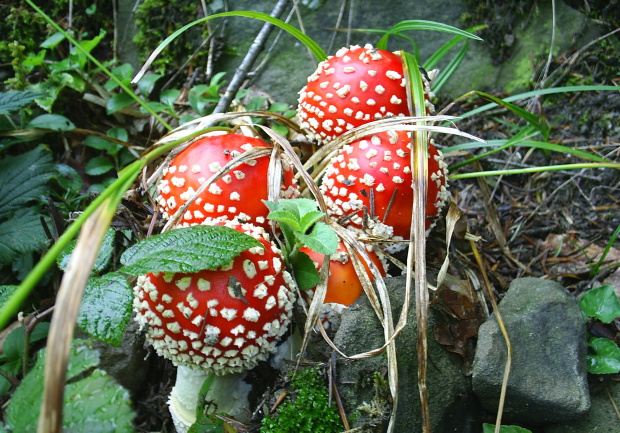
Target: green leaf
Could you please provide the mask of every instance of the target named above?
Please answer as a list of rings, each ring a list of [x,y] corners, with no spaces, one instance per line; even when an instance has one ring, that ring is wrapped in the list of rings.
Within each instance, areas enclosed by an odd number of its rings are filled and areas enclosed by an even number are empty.
[[[314,227],[310,235],[298,234],[298,238],[308,247],[314,251],[326,255],[333,254],[337,251],[338,243],[338,238],[333,229],[324,223],[320,222],[317,222]]]
[[[83,184],[82,180],[78,172],[72,167],[66,164],[56,164],[56,169],[57,173],[56,180],[58,184],[63,190],[63,194],[79,194],[82,188]]]
[[[319,283],[320,279],[319,273],[316,269],[312,260],[306,253],[298,251],[291,255],[290,260],[291,266],[295,280],[300,289],[305,290],[311,289]]]
[[[0,311],[4,306],[4,305],[11,297],[17,288],[19,286],[13,285],[0,285]]]
[[[302,215],[300,219],[300,223],[301,231],[305,233],[310,227],[325,215],[323,212],[317,210],[315,211],[310,211]]]
[[[95,157],[90,159],[86,165],[85,171],[88,175],[95,176],[104,174],[115,168],[114,167],[113,163],[105,157]]]
[[[279,222],[280,223],[284,223],[288,225],[294,232],[301,232],[301,227],[299,224],[299,218],[291,212],[284,210],[278,210],[268,213],[268,219]]]
[[[28,123],[27,128],[49,129],[55,131],[70,131],[75,129],[75,125],[68,119],[64,116],[56,114],[44,114],[36,117]]]
[[[125,92],[120,93],[116,94],[106,102],[106,111],[108,115],[113,113],[135,102],[135,101],[129,94]]]
[[[620,316],[620,301],[615,293],[614,288],[610,285],[605,285],[586,291],[579,300],[580,307],[586,316],[595,318],[605,323],[609,323]]]
[[[28,91],[11,91],[9,92],[4,92],[0,93],[0,115],[7,115],[11,113],[19,110],[23,108],[36,99],[42,95],[39,93]]]
[[[502,425],[500,428],[500,433],[533,433],[529,430],[518,426],[513,426]],[[495,429],[495,425],[486,423],[483,423],[483,433],[494,433]]]
[[[589,373],[598,374],[614,374],[620,372],[620,349],[614,341],[606,338],[591,338],[588,345],[593,353],[588,353],[587,360],[587,369]]]
[[[98,278],[91,278],[87,284],[82,302],[79,316],[77,322],[81,329],[98,339],[114,346],[120,346],[124,330],[131,317],[133,293],[131,288],[127,281],[126,277],[116,273],[110,273]]]
[[[116,67],[111,70],[113,76],[117,78],[117,80],[128,86],[130,85],[133,74],[133,69],[132,65],[128,63],[125,63]],[[108,80],[104,86],[106,90],[111,91],[115,89],[119,86],[118,82],[114,80]]]
[[[43,248],[48,240],[42,226],[41,217],[30,210],[30,209],[22,209],[15,213],[14,217],[4,222],[0,223],[0,266],[9,264],[19,256],[39,250]]]
[[[130,405],[129,393],[101,370],[95,369],[91,374],[79,380],[70,383],[65,386],[63,416],[63,430],[79,433],[101,433],[105,432],[124,433],[133,433],[132,421],[135,416]],[[13,394],[6,411],[6,423],[15,432],[36,432],[42,398],[45,360],[45,350],[42,350],[33,368]],[[67,382],[71,381],[99,364],[99,356],[97,352],[90,349],[82,342],[78,341],[72,346],[67,375]]]
[[[289,106],[287,103],[281,102],[276,102],[272,104],[271,104],[269,108],[270,113],[271,112],[284,112],[288,110],[289,110]]]
[[[25,340],[25,328],[19,327],[9,333],[6,338],[3,344],[3,354],[6,359],[10,361],[13,360],[21,360],[23,357],[24,346]]]
[[[173,108],[175,102],[179,96],[180,95],[180,91],[176,89],[167,89],[169,90],[165,90],[160,93],[160,101],[168,107]]]
[[[46,48],[50,49],[56,47],[57,44],[61,42],[65,39],[65,37],[62,33],[58,32],[49,37],[43,42],[40,45],[41,48]]]
[[[111,141],[101,137],[95,136],[88,136],[83,142],[86,146],[100,150],[104,150],[111,155],[115,155],[122,146],[117,143]]]
[[[149,74],[140,79],[137,84],[139,90],[141,94],[145,97],[149,95],[153,88],[155,84],[163,75],[157,74]]]
[[[30,203],[41,199],[49,194],[49,181],[55,174],[55,169],[49,149],[42,145],[30,151],[17,156],[8,156],[0,160],[0,220],[7,218],[18,209],[22,208]]]
[[[99,251],[93,266],[93,273],[99,273],[103,272],[110,262],[114,249],[114,245],[115,229],[109,228],[106,232]],[[60,254],[57,258],[57,265],[61,270],[65,271],[67,267],[73,251],[77,242],[77,239],[75,239],[69,243],[65,249]]]
[[[253,247],[262,247],[261,243],[252,237],[246,234],[225,226],[196,226],[192,227],[177,229],[152,237],[140,242],[126,250],[121,257],[121,263],[126,266],[119,271],[133,275],[139,275],[151,272],[181,272],[185,273],[196,272],[206,269],[216,269],[227,264],[243,251]]]

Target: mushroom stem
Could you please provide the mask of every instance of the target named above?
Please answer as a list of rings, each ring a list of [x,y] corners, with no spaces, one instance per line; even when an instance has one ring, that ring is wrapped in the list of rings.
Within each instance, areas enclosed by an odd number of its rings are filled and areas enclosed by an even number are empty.
[[[198,369],[193,369],[186,366],[179,366],[177,370],[177,378],[169,398],[169,408],[177,433],[186,433],[196,421],[196,409],[199,405],[201,388],[207,379],[212,381],[203,398],[206,403],[207,413],[222,412],[235,419],[242,422],[247,421],[248,395],[252,386],[243,381],[247,372],[229,374],[222,376],[213,375]]]

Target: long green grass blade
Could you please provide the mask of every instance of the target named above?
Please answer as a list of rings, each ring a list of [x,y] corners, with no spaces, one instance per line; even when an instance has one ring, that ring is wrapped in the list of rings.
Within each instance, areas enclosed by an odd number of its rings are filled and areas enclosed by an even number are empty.
[[[604,261],[614,244],[616,240],[620,234],[620,226],[619,224],[610,238],[600,258],[595,265],[591,268],[590,272],[590,276],[593,277],[599,273],[600,268]]]
[[[461,36],[477,40],[482,40],[480,37],[468,32],[449,25],[432,21],[422,20],[405,20],[396,24],[390,29],[387,32],[377,43],[377,48],[382,49],[386,49],[389,37],[389,36],[411,30],[426,30],[442,32]]]
[[[220,13],[201,18],[189,23],[177,30],[161,42],[149,57],[147,64],[149,64],[175,39],[184,32],[194,26],[215,18],[230,17],[246,17],[260,20],[268,22],[284,30],[304,44],[312,53],[319,62],[326,59],[327,55],[317,43],[298,29],[282,21],[267,14],[251,11],[234,11]],[[134,78],[132,82],[137,82],[146,71],[141,70]]]
[[[455,174],[449,175],[450,179],[461,179],[483,177],[505,175],[503,176],[512,175],[527,174],[540,172],[585,169],[608,168],[620,169],[620,163],[607,162],[605,163],[586,163],[566,164],[550,166],[543,166],[514,169],[487,171]]]
[[[456,55],[451,60],[446,67],[442,70],[440,74],[437,78],[432,84],[432,88],[433,92],[439,92],[440,90],[451,77],[458,68],[465,56],[469,47],[469,42],[467,39],[464,44]]]
[[[612,162],[600,156],[582,150],[569,147],[554,143],[526,139],[510,145],[514,147],[524,147],[533,148],[561,153],[575,156],[587,160],[598,162]],[[442,149],[443,154],[448,154],[452,152],[463,150],[471,150],[485,148],[493,148],[499,151],[511,146],[505,146],[509,140],[500,139],[502,140],[489,140],[485,143],[474,142],[464,143]],[[453,165],[450,169],[454,169]]]
[[[552,94],[589,91],[620,91],[620,88],[616,86],[596,85],[582,85],[580,86],[570,86],[542,89],[526,92],[511,96],[501,99],[505,102],[512,102],[539,96]],[[464,119],[489,110],[498,106],[498,103],[490,103],[465,113],[459,115],[459,119]],[[458,98],[458,100],[470,97],[475,93],[469,92],[468,93]]]
[[[444,44],[437,50],[423,63],[422,67],[427,70],[433,69],[451,50],[463,40],[466,38],[459,35],[454,37]],[[467,32],[474,33],[481,30],[486,28],[486,25],[482,25],[478,26],[472,27],[466,30]]]
[[[474,91],[473,94],[490,101],[511,111],[526,121],[535,128],[542,134],[544,140],[546,141],[550,132],[550,128],[546,121],[545,121],[533,113],[511,103],[505,99],[501,99],[487,93],[479,91]]]

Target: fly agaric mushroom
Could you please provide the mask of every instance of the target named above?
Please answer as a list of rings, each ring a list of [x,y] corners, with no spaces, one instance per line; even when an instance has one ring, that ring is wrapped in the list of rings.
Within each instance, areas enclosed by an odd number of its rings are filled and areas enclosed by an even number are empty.
[[[407,100],[406,85],[401,58],[398,54],[374,48],[369,44],[363,47],[355,46],[340,49],[335,55],[320,63],[317,69],[308,79],[308,83],[300,92],[298,112],[302,127],[309,132],[311,137],[320,142],[327,142],[347,131],[364,124],[384,117],[410,115]],[[434,109],[430,101],[431,94],[430,83],[424,77],[426,108],[429,115]]]
[[[363,228],[365,213],[370,217],[368,226],[379,222],[392,228],[393,239],[409,239],[412,215],[413,195],[410,157],[411,149],[411,133],[404,131],[388,131],[363,138],[343,147],[327,167],[320,188],[325,197],[330,215],[341,219],[345,225],[349,224],[358,228]],[[447,198],[446,181],[447,176],[446,165],[440,152],[430,141],[427,147],[428,155],[428,167],[426,216],[426,226],[428,230]]]
[[[326,291],[319,317],[326,328],[334,329],[338,328],[342,311],[356,301],[361,295],[363,291],[363,286],[356,272],[348,251],[343,242],[340,240],[336,253],[330,256],[330,265]],[[381,276],[385,276],[387,264],[384,259],[367,246],[366,250],[369,257],[380,272]],[[306,253],[312,260],[316,269],[320,272],[323,262],[324,255],[304,246],[300,248],[300,252]],[[362,263],[371,283],[375,280],[366,261],[358,254],[358,257]],[[310,288],[310,297],[314,294]]]
[[[134,292],[134,309],[137,321],[146,331],[146,338],[159,354],[179,366],[177,381],[169,403],[178,431],[183,431],[195,421],[195,406],[201,385],[208,375],[228,376],[251,369],[275,350],[277,341],[287,330],[295,296],[295,284],[286,269],[280,252],[262,228],[247,224],[236,226],[226,224],[254,236],[263,245],[242,252],[227,265],[215,270],[206,270],[195,273],[152,273],[139,277]]]
[[[220,221],[236,221],[240,223],[251,223],[267,229],[266,217],[269,211],[262,201],[268,199],[268,174],[270,157],[262,156],[242,163],[208,186],[206,190],[191,203],[181,218],[180,227]],[[162,211],[164,219],[169,219],[182,206],[193,197],[201,185],[236,157],[252,148],[261,147],[271,148],[271,145],[259,139],[238,134],[220,134],[204,137],[194,142],[176,156],[165,170],[161,179],[157,186],[158,196],[157,201]],[[284,157],[282,158],[283,176],[281,184],[281,198],[293,198],[299,194],[292,169]]]

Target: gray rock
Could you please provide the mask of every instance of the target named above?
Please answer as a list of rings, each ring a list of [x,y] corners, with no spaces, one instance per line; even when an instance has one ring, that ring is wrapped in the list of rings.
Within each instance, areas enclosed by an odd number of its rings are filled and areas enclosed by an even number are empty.
[[[140,333],[138,324],[132,319],[128,324],[123,335],[120,347],[115,347],[103,342],[95,341],[94,346],[100,353],[100,368],[104,370],[114,378],[134,395],[138,393],[145,384],[150,360],[147,356],[143,334]]]
[[[596,384],[592,386],[592,394],[591,392],[592,404],[590,410],[582,417],[574,421],[546,426],[543,433],[620,433],[620,422],[615,408],[612,402],[620,402],[620,382],[609,380],[601,384]]]
[[[540,424],[574,419],[588,411],[590,405],[586,368],[586,351],[585,326],[582,314],[576,302],[561,285],[555,282],[532,278],[521,278],[513,281],[499,306],[511,343],[513,355],[504,411],[504,419],[519,423]],[[480,399],[484,407],[493,412],[497,410],[507,352],[504,340],[494,315],[480,327],[472,377],[474,392]]]
[[[343,30],[350,26],[354,29],[388,29],[399,21],[420,19],[434,21],[462,28],[460,17],[466,10],[466,2],[450,0],[394,0],[382,3],[367,1],[357,1],[352,11],[346,8],[342,21],[338,24],[342,0],[325,0],[320,2],[302,1],[299,9],[305,32],[319,44],[327,54],[334,54],[340,47],[355,44],[376,43],[380,37],[376,34],[354,31],[349,34]],[[441,91],[444,96],[455,98],[471,90],[487,91],[500,87],[510,92],[517,92],[527,90],[533,74],[532,58],[547,56],[552,43],[552,13],[550,4],[544,2],[539,4],[525,29],[518,31],[515,53],[509,60],[499,65],[494,65],[494,59],[484,42],[472,40],[465,58],[451,79]],[[283,32],[259,73],[252,81],[260,89],[272,95],[276,100],[296,104],[299,90],[306,84],[307,78],[314,70],[316,65],[306,48],[292,36]],[[225,38],[228,47],[237,52],[237,56],[225,56],[217,66],[218,70],[227,70],[229,80],[261,27],[262,22],[245,18],[229,18]],[[562,2],[556,2],[556,20],[558,28],[553,46],[554,53],[562,52],[575,46],[584,45],[579,38],[590,27],[582,15]],[[431,31],[407,31],[419,46],[420,56],[423,62],[447,41],[451,39],[452,35]],[[270,14],[275,1],[238,0],[229,4],[232,9],[257,11]],[[388,49],[412,51],[411,44],[403,39],[391,38]],[[279,29],[275,29],[267,46],[269,48],[277,33]],[[300,27],[294,15],[290,22],[295,27]],[[450,57],[438,65],[443,70]],[[305,7],[309,4],[316,4],[313,8]],[[333,31],[338,27],[343,31]],[[257,63],[263,60],[261,55]]]
[[[461,370],[462,361],[457,355],[448,352],[432,338],[434,324],[442,322],[442,313],[432,308],[429,313],[429,355],[427,387],[433,432],[440,433],[456,432],[467,433],[473,425],[471,419],[479,413],[480,409],[476,402],[470,398],[470,383]],[[349,416],[353,416],[355,420],[352,426],[363,427],[368,431],[381,431],[390,412],[389,393],[385,379],[387,357],[383,354],[376,357],[351,361],[342,359],[338,365],[339,389]],[[406,328],[397,338],[397,352],[399,383],[399,403],[395,428],[396,432],[421,432],[419,394],[417,382],[417,330],[414,308],[412,304]],[[360,353],[382,346],[384,340],[381,326],[367,299],[363,297],[343,313],[341,326],[334,339],[336,346],[349,355]],[[405,277],[387,278],[386,281],[395,317],[401,311],[404,294]]]

